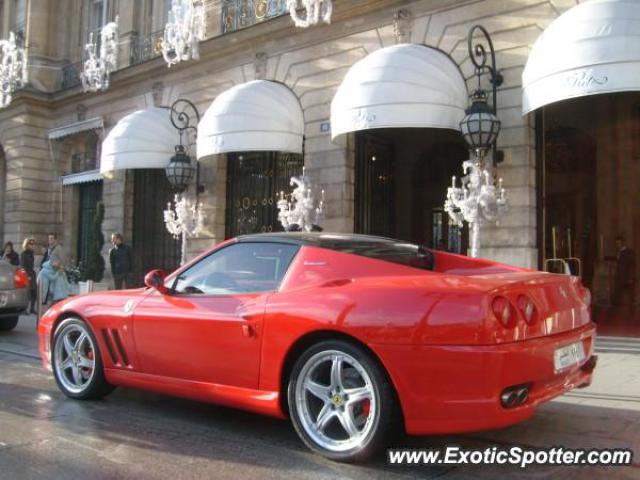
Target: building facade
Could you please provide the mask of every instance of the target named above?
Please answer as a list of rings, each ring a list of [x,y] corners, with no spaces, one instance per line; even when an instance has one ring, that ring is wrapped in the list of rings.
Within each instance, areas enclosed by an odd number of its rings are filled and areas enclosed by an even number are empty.
[[[4,0],[0,37],[5,38],[10,30],[21,32],[29,53],[29,85],[16,93],[10,106],[0,110],[0,197],[0,231],[5,241],[19,242],[28,235],[43,240],[48,232],[57,232],[77,263],[87,254],[86,238],[98,202],[105,204],[104,233],[123,232],[134,248],[137,280],[150,267],[175,268],[181,246],[165,231],[161,213],[173,196],[162,170],[125,162],[107,175],[99,174],[104,139],[133,112],[167,108],[180,97],[193,101],[206,122],[212,102],[229,91],[257,80],[276,83],[287,88],[288,94],[247,97],[267,116],[294,98],[302,114],[301,148],[288,151],[254,148],[255,132],[243,131],[241,120],[236,133],[239,146],[232,151],[213,144],[199,160],[199,198],[206,216],[206,231],[187,243],[191,257],[211,245],[236,234],[279,229],[275,207],[280,192],[290,190],[289,177],[304,170],[318,190],[324,190],[325,231],[383,234],[465,253],[468,234],[450,223],[442,207],[452,175],[461,176],[461,164],[469,155],[451,112],[463,114],[467,99],[459,97],[458,81],[468,96],[476,81],[466,39],[471,26],[481,23],[493,37],[497,66],[505,81],[498,87],[497,114],[503,124],[497,144],[504,160],[496,168],[508,195],[509,210],[497,223],[482,229],[480,255],[527,267],[578,271],[605,313],[621,302],[637,310],[637,262],[620,281],[618,236],[632,252],[640,249],[640,169],[639,160],[640,88],[621,87],[591,92],[603,78],[573,78],[580,95],[569,92],[555,100],[546,92],[562,90],[550,84],[537,89],[537,70],[553,67],[554,56],[535,43],[545,33],[563,41],[566,29],[550,28],[563,13],[585,7],[576,0],[334,0],[332,23],[302,29],[294,27],[283,0],[237,0],[205,1],[207,38],[200,44],[200,59],[167,67],[161,55],[161,40],[170,0]],[[85,94],[78,80],[88,36],[117,16],[119,20],[119,61],[108,91]],[[395,120],[387,121],[365,108],[345,113],[349,103],[361,100],[359,93],[377,83],[386,85],[390,106],[376,108]],[[142,143],[157,134],[159,152],[179,142],[152,122],[152,114],[134,129]],[[403,103],[404,94],[415,87],[419,105],[446,105],[444,111],[425,109],[422,124],[412,123],[414,105]],[[632,9],[626,20],[633,22],[637,12],[631,0],[591,0],[609,7]],[[529,100],[522,76],[527,68],[531,82]],[[392,48],[406,53],[408,43],[421,49],[403,57]],[[198,142],[213,127],[200,125]],[[622,20],[614,17],[597,36]],[[265,146],[273,136],[263,133]],[[196,158],[195,140],[189,153]]]

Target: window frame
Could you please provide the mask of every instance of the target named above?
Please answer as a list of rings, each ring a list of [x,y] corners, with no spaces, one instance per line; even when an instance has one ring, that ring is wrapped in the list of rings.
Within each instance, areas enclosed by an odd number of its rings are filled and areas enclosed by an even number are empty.
[[[273,241],[253,240],[246,241],[236,241],[225,244],[215,249],[201,258],[197,262],[188,265],[173,274],[165,280],[165,284],[169,289],[168,294],[172,296],[181,297],[194,297],[198,298],[223,297],[231,297],[241,295],[246,295],[265,294],[278,292],[290,270],[290,268],[303,246],[303,245],[292,242]],[[176,291],[177,284],[181,276],[197,265],[215,255],[231,247],[244,245],[245,244],[256,244],[285,245],[295,248],[290,260],[284,269],[284,273],[276,288],[262,291],[255,290],[243,292],[221,293],[185,293]]]

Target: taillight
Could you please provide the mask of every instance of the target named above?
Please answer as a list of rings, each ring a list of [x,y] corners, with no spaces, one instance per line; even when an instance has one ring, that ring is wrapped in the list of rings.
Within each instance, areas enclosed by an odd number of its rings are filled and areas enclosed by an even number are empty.
[[[23,288],[27,288],[29,284],[29,279],[27,274],[24,269],[19,268],[14,271],[14,287],[17,289]]]
[[[505,327],[510,328],[514,328],[516,318],[512,307],[509,301],[504,297],[499,296],[494,299],[492,303],[492,308],[493,312],[496,317]]]
[[[572,277],[572,281],[581,300],[584,304],[588,306],[591,304],[592,298],[590,290],[582,284],[579,277]]]
[[[518,307],[522,314],[525,320],[528,324],[532,324],[536,321],[537,315],[537,310],[535,305],[533,301],[528,297],[524,295],[520,295],[518,299]]]
[[[581,285],[580,285],[578,289],[578,292],[580,296],[583,303],[588,306],[591,304],[592,298],[591,294],[589,289]]]

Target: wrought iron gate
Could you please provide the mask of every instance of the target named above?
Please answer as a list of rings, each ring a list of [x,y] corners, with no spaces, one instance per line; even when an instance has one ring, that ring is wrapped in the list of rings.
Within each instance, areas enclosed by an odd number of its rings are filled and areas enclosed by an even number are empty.
[[[134,260],[133,282],[134,286],[143,285],[144,275],[152,269],[162,269],[168,273],[179,267],[181,246],[180,240],[176,240],[167,231],[164,223],[163,212],[167,205],[173,198],[173,194],[163,169],[134,170],[133,238],[131,242]]]
[[[244,234],[277,231],[282,231],[282,227],[277,218],[278,214],[277,206],[278,196],[281,191],[288,193],[292,188],[289,183],[291,176],[296,176],[302,174],[303,162],[303,155],[277,152],[245,152],[228,154],[227,178],[226,215],[226,238]]]

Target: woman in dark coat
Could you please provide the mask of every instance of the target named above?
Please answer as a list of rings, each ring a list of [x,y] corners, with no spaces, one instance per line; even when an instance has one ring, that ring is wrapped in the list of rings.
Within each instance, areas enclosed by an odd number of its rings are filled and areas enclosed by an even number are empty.
[[[29,291],[30,313],[36,314],[37,288],[36,274],[35,271],[34,247],[36,243],[34,238],[26,238],[23,243],[23,250],[20,256],[20,264],[27,274],[29,279]]]
[[[4,246],[2,257],[4,259],[13,265],[18,266],[20,262],[19,256],[14,250],[12,242],[6,242]]]

